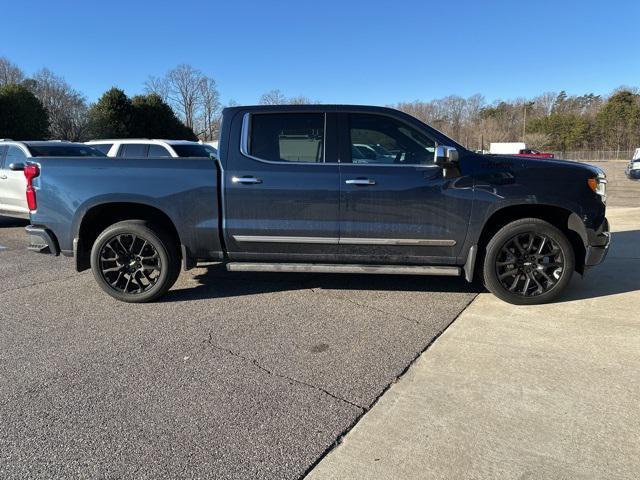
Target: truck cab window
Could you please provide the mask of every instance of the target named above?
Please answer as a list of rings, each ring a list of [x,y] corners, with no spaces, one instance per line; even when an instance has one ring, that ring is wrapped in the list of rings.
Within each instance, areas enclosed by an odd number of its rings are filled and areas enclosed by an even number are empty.
[[[259,159],[270,161],[314,163],[322,163],[324,156],[324,113],[287,113],[281,114],[253,114],[251,120],[249,151],[250,155]]]
[[[362,114],[350,114],[349,121],[351,143],[352,163],[361,164],[420,165],[431,164],[434,159],[436,142],[417,130],[400,121],[382,115]]]

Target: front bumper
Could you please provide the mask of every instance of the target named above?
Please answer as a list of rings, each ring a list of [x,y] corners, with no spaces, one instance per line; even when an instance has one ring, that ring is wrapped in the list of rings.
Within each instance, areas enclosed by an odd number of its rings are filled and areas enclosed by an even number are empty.
[[[605,258],[608,252],[609,246],[611,241],[611,237],[609,229],[609,223],[606,217],[599,230],[588,232],[589,243],[586,246],[585,267],[595,266],[601,263]]]
[[[60,255],[60,250],[54,234],[46,228],[30,225],[24,228],[30,238],[30,244],[27,248],[31,251],[34,251],[39,253],[52,254],[56,256]]]

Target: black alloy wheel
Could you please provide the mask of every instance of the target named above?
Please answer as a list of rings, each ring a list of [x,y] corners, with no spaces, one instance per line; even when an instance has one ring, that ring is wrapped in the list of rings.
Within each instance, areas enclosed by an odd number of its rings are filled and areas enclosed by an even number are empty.
[[[499,298],[510,303],[520,305],[529,305],[550,302],[563,292],[569,283],[575,268],[575,255],[573,247],[566,234],[555,226],[543,220],[535,218],[524,218],[508,223],[496,232],[486,246],[482,269],[484,283],[487,289]]]
[[[181,264],[177,240],[161,228],[142,220],[126,220],[109,226],[98,236],[93,245],[91,253],[91,265],[94,277],[101,288],[111,296],[121,301],[136,303],[150,302],[159,298],[171,288],[179,276]]]
[[[105,281],[116,291],[128,294],[138,294],[143,293],[155,286],[160,276],[163,266],[156,248],[146,238],[133,234],[119,234],[106,241],[103,245],[100,254],[100,270]]]
[[[525,297],[540,295],[552,289],[559,281],[565,268],[564,256],[560,247],[549,236],[539,233],[529,232],[515,235],[504,243],[495,263],[496,273],[502,286],[507,290]]]

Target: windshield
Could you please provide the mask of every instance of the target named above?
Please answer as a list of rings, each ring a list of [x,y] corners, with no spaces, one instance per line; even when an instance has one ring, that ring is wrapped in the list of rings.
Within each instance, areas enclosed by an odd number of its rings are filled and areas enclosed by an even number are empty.
[[[33,157],[105,157],[105,154],[89,146],[85,145],[27,145]]]
[[[180,157],[210,157],[210,153],[204,145],[198,144],[191,145],[185,144],[173,144],[172,147],[176,153]]]

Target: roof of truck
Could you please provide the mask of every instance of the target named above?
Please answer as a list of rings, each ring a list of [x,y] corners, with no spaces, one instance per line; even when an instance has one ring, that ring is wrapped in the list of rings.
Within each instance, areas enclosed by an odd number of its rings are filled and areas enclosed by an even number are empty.
[[[334,111],[343,112],[358,113],[377,112],[389,115],[400,116],[425,126],[435,134],[445,139],[450,146],[454,146],[463,150],[465,149],[462,145],[442,132],[412,115],[397,109],[390,107],[367,105],[329,104],[283,104],[279,105],[240,105],[223,108],[223,115],[231,115],[236,112],[244,110],[274,112],[329,112]]]

